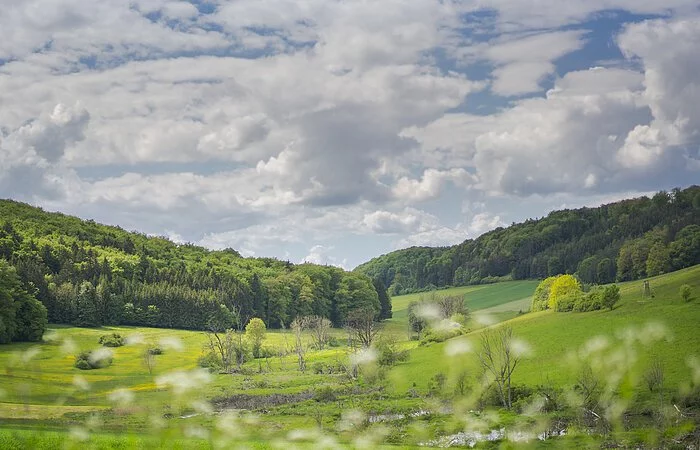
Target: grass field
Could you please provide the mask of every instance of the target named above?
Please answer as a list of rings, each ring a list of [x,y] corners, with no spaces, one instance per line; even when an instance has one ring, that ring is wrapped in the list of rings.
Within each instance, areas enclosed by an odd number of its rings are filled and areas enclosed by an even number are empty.
[[[519,310],[527,311],[534,291],[539,282],[530,280],[524,280],[482,285],[451,288],[436,291],[437,295],[444,296],[463,296],[466,304],[470,311],[489,311],[496,315],[502,314],[499,318],[504,319],[514,317]],[[418,301],[423,297],[427,297],[431,293],[417,293],[393,297],[392,304],[393,318],[385,322],[385,326],[392,331],[405,332],[407,322],[408,306],[411,302]],[[494,308],[502,308],[497,310],[490,311]],[[523,304],[527,305],[523,310]]]
[[[0,352],[0,448],[85,448],[87,442],[91,448],[217,448],[216,437],[222,433],[246,448],[268,448],[280,438],[291,439],[302,448],[313,448],[320,438],[347,444],[361,438],[377,446],[381,442],[419,442],[448,429],[448,423],[438,415],[417,419],[417,424],[404,419],[390,429],[380,423],[357,437],[342,430],[349,410],[367,419],[367,414],[405,414],[439,407],[429,392],[436,374],[447,375],[446,392],[451,392],[457,374],[467,373],[470,385],[477,385],[480,372],[476,355],[480,334],[506,320],[528,351],[514,375],[516,385],[571,386],[586,352],[603,357],[601,369],[615,375],[617,366],[631,368],[627,390],[646,396],[641,377],[652,360],[658,360],[664,368],[664,388],[670,395],[693,378],[691,355],[700,356],[700,265],[685,270],[650,279],[655,298],[643,298],[641,281],[621,284],[622,299],[614,310],[583,313],[519,313],[528,309],[537,281],[521,281],[439,290],[440,295],[463,295],[474,317],[481,321],[470,333],[443,343],[424,345],[406,340],[407,306],[425,293],[393,298],[394,317],[385,324],[384,333],[398,337],[400,348],[408,349],[411,357],[384,374],[371,370],[354,380],[339,372],[328,373],[327,368],[347,363],[353,351],[345,345],[345,331],[333,330],[338,346],[321,351],[307,351],[307,372],[299,373],[294,353],[251,361],[237,374],[207,374],[196,368],[207,338],[203,332],[126,327],[91,329],[51,326],[44,343],[4,345]],[[98,348],[99,336],[116,331],[130,339],[130,344],[113,350],[113,366],[84,372],[72,366],[78,351]],[[213,414],[209,401],[240,396],[260,400],[257,418],[244,426],[245,419]],[[264,346],[276,349],[290,349],[294,339],[290,332],[269,331]],[[144,366],[143,351],[150,345],[158,343],[166,352],[156,357],[152,374]],[[684,303],[677,294],[681,284],[691,284],[696,298]],[[294,430],[303,430],[315,437],[306,439]],[[282,395],[289,399],[277,404],[271,400]],[[317,394],[325,389],[329,398],[319,400]],[[318,364],[323,364],[323,373],[315,373]],[[455,356],[455,349],[468,350]],[[700,361],[695,375],[700,379]],[[314,435],[321,428],[325,434]]]
[[[548,383],[563,385],[572,382],[578,367],[570,362],[577,352],[592,338],[599,336],[612,346],[622,340],[619,336],[626,330],[637,335],[636,357],[641,367],[653,358],[659,358],[665,368],[667,386],[677,386],[692,375],[687,361],[691,353],[700,356],[700,310],[699,299],[685,304],[677,294],[681,284],[690,284],[695,292],[700,292],[700,265],[691,268],[650,279],[650,283],[655,294],[654,298],[643,298],[642,281],[620,284],[622,299],[613,311],[604,310],[585,313],[560,313],[549,311],[525,314],[510,321],[516,335],[530,346],[530,356],[524,359],[514,378],[517,383],[532,385]],[[397,392],[406,392],[415,382],[421,387],[426,386],[430,379],[438,373],[448,373],[456,371],[478,372],[478,362],[476,356],[462,359],[458,363],[444,355],[449,343],[440,343],[417,348],[412,352],[410,361],[395,368],[391,373],[392,387]],[[474,349],[478,348],[478,341],[481,331],[477,330],[467,336],[467,343]],[[653,342],[643,341],[652,334],[663,329],[661,337]]]

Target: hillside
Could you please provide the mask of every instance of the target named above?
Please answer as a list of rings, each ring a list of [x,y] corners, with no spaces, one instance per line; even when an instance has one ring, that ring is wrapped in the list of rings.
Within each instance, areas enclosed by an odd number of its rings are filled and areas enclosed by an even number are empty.
[[[562,273],[576,273],[583,282],[603,284],[616,281],[626,281],[659,274],[700,263],[700,187],[692,186],[683,190],[675,189],[669,193],[662,191],[650,198],[644,197],[620,201],[595,208],[584,208],[551,212],[547,217],[515,224],[507,228],[498,228],[475,239],[447,248],[416,247],[396,251],[373,259],[357,267],[355,271],[380,280],[395,295],[450,286],[464,286],[503,280],[539,279]]]
[[[700,265],[648,279],[654,296],[644,297],[641,281],[620,283],[621,301],[612,311],[605,310],[580,313],[573,312],[563,313],[551,311],[524,314],[506,322],[513,330],[514,335],[523,342],[528,351],[514,375],[514,384],[532,386],[548,385],[561,388],[575,384],[585,355],[598,355],[609,370],[630,369],[635,391],[644,394],[642,373],[654,360],[659,361],[665,373],[665,386],[672,395],[678,395],[678,389],[689,380],[700,343],[697,325],[700,318],[697,295],[700,290]],[[411,360],[394,368],[390,375],[391,385],[395,392],[405,392],[414,385],[415,380],[422,380],[417,389],[425,389],[435,374],[442,373],[453,383],[459,369],[471,375],[480,373],[479,362],[474,353],[478,351],[483,330],[476,330],[463,337],[442,343],[418,347],[411,351]],[[458,360],[445,357],[447,348],[455,346],[456,341],[473,350]],[[684,302],[679,295],[679,287],[686,284],[691,287],[694,297],[690,302]],[[622,350],[628,353],[620,360]]]
[[[89,326],[126,324],[172,328],[204,329],[210,313],[222,303],[244,318],[259,317],[271,328],[286,327],[298,315],[318,315],[330,318],[336,326],[343,324],[349,310],[361,307],[371,307],[383,317],[388,317],[391,307],[384,288],[362,274],[346,272],[338,268],[308,264],[296,265],[270,258],[244,258],[234,250],[211,251],[191,244],[179,245],[161,237],[152,237],[56,213],[50,213],[25,204],[9,200],[0,200],[0,259],[8,261],[26,289],[46,306],[50,322]]]

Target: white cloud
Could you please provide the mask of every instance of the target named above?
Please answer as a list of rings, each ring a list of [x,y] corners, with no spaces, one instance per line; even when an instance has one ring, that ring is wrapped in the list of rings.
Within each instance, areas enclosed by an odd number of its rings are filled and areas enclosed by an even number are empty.
[[[443,171],[432,169],[427,169],[420,180],[416,180],[403,177],[398,180],[392,189],[393,194],[399,199],[412,202],[417,201],[422,201],[434,198],[440,194],[442,186],[448,181],[460,186],[467,186],[473,183],[473,178],[466,170],[458,168]]]
[[[98,1],[0,0],[0,194],[133,228],[219,248],[233,247],[248,255],[283,254],[342,264],[343,239],[389,237],[391,246],[456,243],[497,226],[527,208],[513,199],[515,212],[493,206],[506,199],[527,197],[541,206],[564,194],[588,199],[679,183],[697,176],[700,121],[697,49],[700,34],[695,0],[494,1],[488,5],[430,0],[370,2],[311,0],[211,2],[213,13],[199,14],[199,4],[170,0]],[[578,50],[601,31],[584,23],[612,9],[648,14],[665,14],[663,19],[629,25],[608,41],[619,46],[627,59],[603,68],[585,52],[576,53],[578,70],[562,73],[557,60]],[[350,250],[371,257],[375,241]],[[491,68],[477,83],[464,74]],[[477,110],[482,99],[489,116],[462,112]],[[554,83],[554,88],[539,96],[545,79]],[[471,207],[461,213],[451,211],[465,202]]]
[[[696,56],[700,47],[700,18],[671,21],[661,20],[649,21],[628,26],[619,38],[620,47],[628,57],[639,58],[644,66],[645,82],[644,94],[654,119],[648,126],[643,124],[627,137],[625,145],[620,151],[619,158],[633,165],[653,165],[670,147],[679,146],[695,148],[700,147],[700,62]]]
[[[334,250],[333,246],[314,245],[309,251],[309,252],[300,262],[305,263],[303,262],[322,265],[331,265],[343,268],[349,270],[347,263],[347,259],[339,260],[330,254]]]
[[[517,36],[502,43],[491,43],[485,47],[483,55],[497,66],[493,73],[495,78],[491,90],[500,95],[508,96],[525,94],[541,90],[540,83],[545,76],[554,72],[555,68],[553,61],[568,53],[581,48],[584,44],[582,31],[561,31],[527,36]]]

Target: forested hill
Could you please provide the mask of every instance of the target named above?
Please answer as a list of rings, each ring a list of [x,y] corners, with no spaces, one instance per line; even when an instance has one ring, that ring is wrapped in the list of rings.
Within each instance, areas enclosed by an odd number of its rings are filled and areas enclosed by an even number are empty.
[[[507,228],[498,228],[479,237],[451,247],[441,248],[417,247],[397,251],[381,256],[359,266],[354,270],[380,280],[389,288],[389,293],[393,295],[453,285],[479,284],[505,279],[537,279],[563,273],[577,274],[582,281],[589,283],[608,283],[616,280],[623,281],[650,276],[700,263],[700,187],[693,186],[683,190],[675,189],[669,193],[662,191],[650,198],[644,197],[620,201],[595,208],[554,211],[544,218],[513,225]]]
[[[0,261],[8,261],[24,286],[46,306],[50,322],[90,326],[108,324],[125,324],[192,329],[204,329],[211,314],[221,303],[240,313],[242,318],[261,317],[269,327],[287,327],[296,316],[319,315],[330,318],[337,327],[345,322],[348,311],[357,308],[371,307],[383,318],[390,316],[391,307],[385,288],[362,274],[347,272],[335,267],[306,264],[297,265],[269,258],[243,258],[234,250],[212,251],[193,245],[178,245],[164,238],[147,236],[57,213],[50,213],[25,204],[9,200],[0,200]]]

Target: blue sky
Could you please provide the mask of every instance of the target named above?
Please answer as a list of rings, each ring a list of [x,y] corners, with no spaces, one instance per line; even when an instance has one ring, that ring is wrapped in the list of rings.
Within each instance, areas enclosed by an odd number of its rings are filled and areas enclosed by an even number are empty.
[[[697,0],[598,0],[562,2],[558,0],[496,0],[489,3],[454,0],[377,1],[137,0],[127,2],[60,0],[0,1],[0,196],[143,232],[215,248],[232,247],[245,254],[352,267],[382,253],[413,245],[451,245],[510,223],[543,216],[553,209],[594,205],[698,182],[700,169],[700,17]]]

